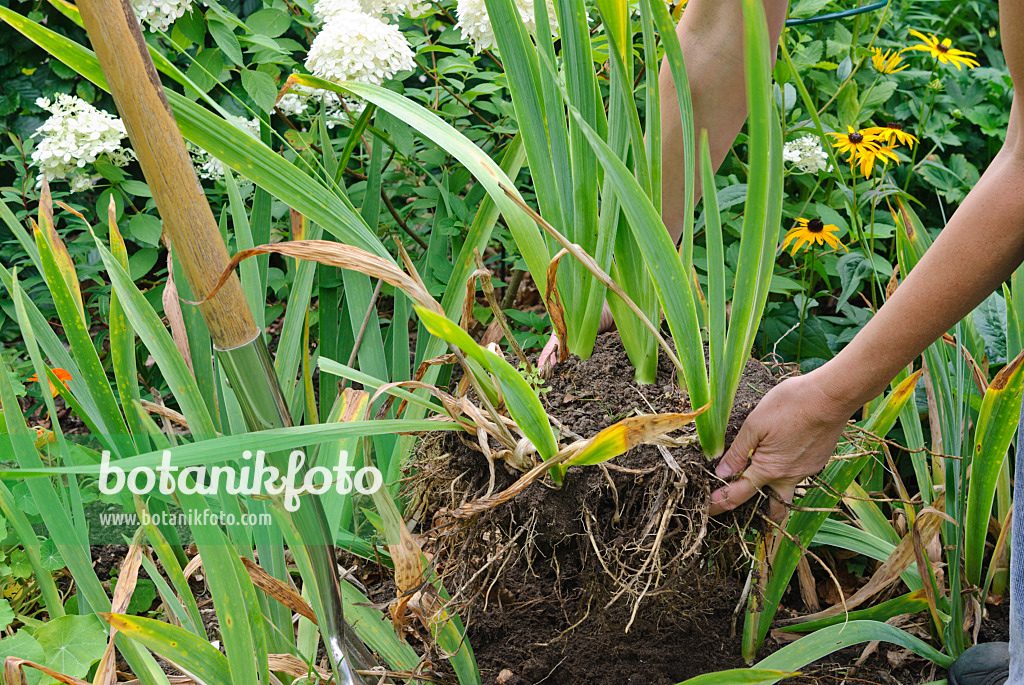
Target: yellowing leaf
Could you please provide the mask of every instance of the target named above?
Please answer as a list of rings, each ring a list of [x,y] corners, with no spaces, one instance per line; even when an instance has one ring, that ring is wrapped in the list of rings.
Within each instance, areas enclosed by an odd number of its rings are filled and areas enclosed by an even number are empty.
[[[567,465],[592,465],[602,463],[623,454],[633,447],[649,442],[689,424],[699,415],[708,409],[709,404],[693,412],[637,416],[624,419],[605,429],[589,440],[576,455],[567,461]]]

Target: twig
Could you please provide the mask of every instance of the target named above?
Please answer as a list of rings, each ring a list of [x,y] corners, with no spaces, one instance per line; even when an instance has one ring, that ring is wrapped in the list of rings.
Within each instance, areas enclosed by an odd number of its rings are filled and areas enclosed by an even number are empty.
[[[374,290],[366,313],[364,317],[357,335],[348,361],[347,366],[352,367],[355,363],[371,317],[376,310],[376,303],[382,288],[383,280],[378,280]],[[343,379],[341,387],[343,390],[347,385],[349,379]]]

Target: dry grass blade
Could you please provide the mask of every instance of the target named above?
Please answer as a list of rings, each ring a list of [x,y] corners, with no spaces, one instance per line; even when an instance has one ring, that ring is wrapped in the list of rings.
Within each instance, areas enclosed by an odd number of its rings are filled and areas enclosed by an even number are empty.
[[[842,604],[833,606],[817,613],[793,619],[795,623],[806,622],[834,616],[857,607],[899,579],[900,575],[916,560],[915,547],[919,544],[923,549],[939,532],[941,520],[940,516],[928,516],[923,523],[919,514],[912,533],[907,534],[888,558],[864,586]],[[926,568],[920,568],[921,574],[925,574]],[[927,578],[924,583],[928,585]]]
[[[593,259],[577,245],[572,243],[546,221],[535,211],[526,204],[511,190],[502,186],[503,191],[514,203],[522,209],[540,226],[553,237],[575,258],[606,287],[622,300],[654,336],[680,374],[684,373],[683,368],[673,349],[668,345],[658,329],[643,312],[622,289]]]
[[[156,414],[178,424],[187,429],[188,429],[188,424],[186,419],[181,413],[150,401],[144,399],[140,401],[142,408],[151,414]]]
[[[952,335],[946,333],[941,337],[942,341],[948,345],[959,349],[972,371],[972,377],[979,392],[983,397],[988,388],[987,375],[970,353],[964,346],[958,345]]]
[[[925,507],[917,516],[914,522],[912,533],[914,555],[923,581],[924,594],[928,602],[930,614],[935,626],[941,630],[943,624],[939,616],[933,581],[933,574],[924,549],[927,543],[922,532],[924,525],[922,521],[927,518],[936,519],[944,519],[954,524],[957,522],[951,516],[932,507]],[[935,525],[936,531],[939,524],[937,520]]]
[[[559,342],[558,355],[558,362],[564,362],[568,357],[568,348],[567,329],[564,317],[564,309],[557,287],[557,272],[561,259],[570,252],[564,247],[550,261],[547,270],[547,283],[544,295],[545,305],[549,313],[555,333]]]
[[[143,532],[141,527],[136,533],[122,564],[118,580],[113,593],[111,604],[111,613],[125,613],[137,584],[142,558],[141,540]],[[118,630],[112,626],[110,630],[108,643],[106,649],[97,669],[93,681],[93,685],[114,685],[116,681],[116,667],[114,655],[114,638]]]
[[[75,677],[65,675],[40,664],[24,659],[19,658],[12,656],[8,656],[5,661],[5,666],[4,670],[5,678],[5,682],[12,685],[25,683],[23,668],[27,666],[38,670],[65,685],[90,685],[88,682]]]
[[[247,557],[242,556],[241,561],[254,585],[269,596],[298,614],[306,618],[316,625],[317,621],[311,606],[288,584],[272,576],[253,561]]]
[[[62,209],[75,216],[84,222],[88,223],[84,215],[78,211],[61,201],[55,199],[54,204]],[[113,201],[113,196],[111,196],[111,201]]]
[[[190,371],[194,375],[187,332],[180,304],[180,300],[173,274],[173,268],[172,251],[168,245],[167,260],[166,264],[167,270],[167,279],[162,296],[164,311],[168,321],[172,338],[174,342]]]
[[[535,466],[527,472],[508,488],[490,497],[478,499],[463,505],[451,512],[438,511],[437,519],[441,522],[440,526],[446,525],[445,519],[457,520],[471,518],[508,501],[521,492],[553,467],[562,464],[574,455],[576,451],[566,448],[542,463]]]
[[[356,271],[381,280],[403,291],[418,304],[437,313],[444,313],[440,306],[421,285],[420,281],[383,259],[357,247],[336,242],[319,240],[304,240],[261,245],[238,253],[232,258],[210,293],[201,301],[188,303],[197,305],[209,301],[229,279],[234,270],[241,261],[260,254],[275,254]]]
[[[269,670],[280,673],[284,673],[303,682],[315,683],[320,682],[328,683],[331,679],[331,673],[319,667],[310,665],[291,654],[268,654]]]
[[[185,578],[187,579],[200,568],[203,566],[201,555],[197,554],[191,559],[185,567],[182,572]]]

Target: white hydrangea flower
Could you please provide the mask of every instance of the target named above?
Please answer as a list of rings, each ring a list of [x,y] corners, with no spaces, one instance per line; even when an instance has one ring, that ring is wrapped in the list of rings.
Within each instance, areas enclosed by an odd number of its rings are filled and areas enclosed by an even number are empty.
[[[458,22],[455,26],[460,29],[463,38],[472,42],[477,53],[486,49],[492,49],[496,47],[495,38],[484,0],[458,0],[456,11]],[[526,29],[531,33],[536,33],[535,8],[535,0],[514,0]],[[547,12],[552,35],[556,35],[557,23],[552,0],[540,0],[546,3]]]
[[[184,15],[189,9],[191,5],[191,0],[132,0],[132,6],[140,21],[155,31],[167,31],[176,20]]]
[[[349,98],[344,98],[344,107],[342,97],[333,91],[311,88],[300,85],[293,85],[289,91],[278,103],[276,109],[287,117],[295,117],[310,119],[320,115],[323,104],[326,126],[332,130],[337,124],[343,121],[348,122],[351,117],[358,117],[366,105],[364,100]]]
[[[803,173],[817,173],[831,168],[828,162],[828,156],[822,147],[817,137],[808,135],[786,143],[783,150],[783,157],[784,161],[792,163]]]
[[[405,37],[397,27],[360,12],[339,12],[328,22],[314,40],[304,64],[313,75],[331,81],[351,80],[379,84],[391,78],[399,71],[414,69],[413,53]]]
[[[80,98],[65,94],[57,94],[53,103],[47,98],[39,98],[35,103],[52,114],[33,135],[42,137],[31,154],[33,163],[40,168],[39,180],[71,179],[74,190],[82,190],[96,180],[81,170],[104,155],[116,166],[125,167],[135,155],[129,150],[121,146],[121,140],[127,136],[123,122],[117,117],[107,112],[99,110]]]
[[[200,179],[215,180],[220,180],[224,178],[224,167],[222,162],[204,150],[188,141],[186,147],[193,156],[193,162],[196,168],[196,172]],[[247,120],[241,117],[232,117],[228,120],[242,131],[255,138],[259,138],[260,132],[260,119]]]
[[[309,96],[294,92],[294,87],[290,92],[286,93],[277,103],[275,108],[278,112],[287,117],[294,117],[302,115],[307,111]]]
[[[317,17],[324,23],[328,23],[340,14],[362,11],[361,4],[361,0],[316,0],[314,7],[314,11]]]
[[[103,177],[95,176],[80,172],[73,172],[68,178],[71,192],[81,192],[90,188]]]
[[[380,19],[386,15],[404,15],[417,16],[433,12],[433,7],[429,1],[425,2],[421,0],[317,0],[314,6],[315,14],[325,23],[329,22],[340,13],[349,12],[361,12]]]

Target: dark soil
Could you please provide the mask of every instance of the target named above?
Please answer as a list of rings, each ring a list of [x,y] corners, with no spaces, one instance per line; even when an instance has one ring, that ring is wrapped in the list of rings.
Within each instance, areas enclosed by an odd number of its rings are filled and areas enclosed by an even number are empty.
[[[706,514],[710,493],[720,485],[696,445],[669,449],[684,475],[676,475],[657,448],[643,445],[601,467],[571,467],[561,490],[536,482],[506,504],[480,515],[454,533],[434,537],[437,565],[457,602],[467,609],[469,634],[485,683],[638,683],[668,685],[702,673],[744,665],[734,627],[734,614],[748,566],[736,529],[760,529],[765,502],[752,504],[726,520],[709,520]],[[543,396],[548,411],[570,431],[584,438],[634,414],[690,411],[688,396],[678,388],[671,364],[663,357],[655,384],[638,386],[617,335],[601,335],[590,360],[572,358],[557,366]],[[490,475],[485,457],[465,439],[445,433],[421,450],[418,506],[429,516],[442,507],[454,507],[485,495]],[[776,381],[765,366],[751,361],[740,385],[726,440],[731,440],[749,412]],[[510,486],[521,474],[498,462],[495,467],[495,493]],[[659,526],[665,526],[657,554],[651,553]],[[696,436],[692,425],[681,431]]]

